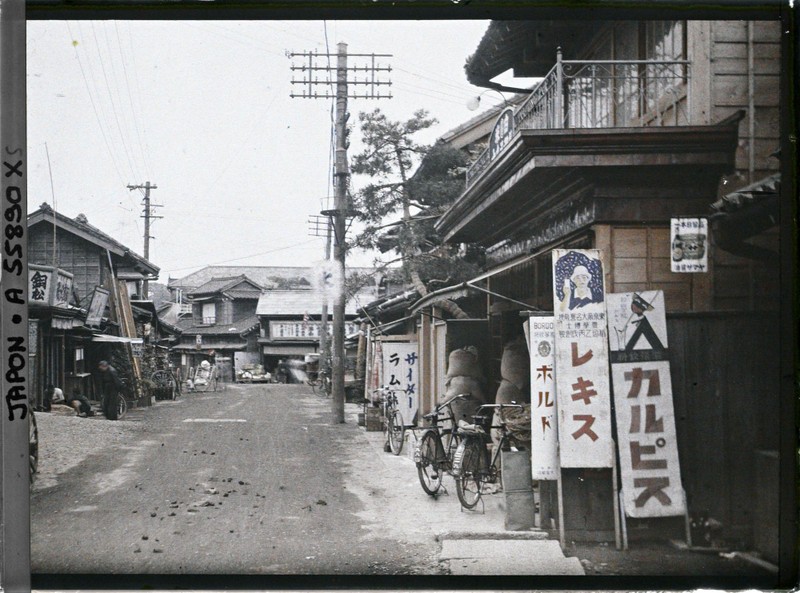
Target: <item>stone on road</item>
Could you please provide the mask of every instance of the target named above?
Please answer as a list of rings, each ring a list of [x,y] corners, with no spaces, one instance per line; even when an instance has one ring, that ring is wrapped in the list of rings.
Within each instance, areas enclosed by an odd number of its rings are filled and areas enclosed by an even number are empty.
[[[391,527],[393,517],[370,512],[363,499],[371,496],[360,472],[353,470],[361,457],[378,453],[353,450],[364,442],[355,422],[334,426],[329,423],[330,402],[311,394],[306,386],[250,385],[229,387],[226,391],[185,395],[175,402],[160,402],[153,407],[132,410],[120,421],[112,422],[99,417],[84,419],[40,414],[41,472],[32,493],[32,569],[34,573],[243,574],[430,574],[441,571],[437,559],[438,545],[434,538],[404,537]]]

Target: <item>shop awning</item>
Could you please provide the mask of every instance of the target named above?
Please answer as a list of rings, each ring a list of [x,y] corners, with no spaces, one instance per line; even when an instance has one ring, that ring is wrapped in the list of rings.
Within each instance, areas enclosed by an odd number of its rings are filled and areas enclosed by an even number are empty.
[[[533,310],[531,305],[475,285],[479,282],[534,259],[540,253],[534,253],[509,261],[483,273],[468,281],[432,292],[415,302],[409,309],[413,314],[424,308],[445,300],[456,300],[477,293],[486,294]]]
[[[92,337],[91,342],[108,343],[119,343],[142,344],[144,339],[140,338],[132,338],[116,336],[104,334],[97,334]]]

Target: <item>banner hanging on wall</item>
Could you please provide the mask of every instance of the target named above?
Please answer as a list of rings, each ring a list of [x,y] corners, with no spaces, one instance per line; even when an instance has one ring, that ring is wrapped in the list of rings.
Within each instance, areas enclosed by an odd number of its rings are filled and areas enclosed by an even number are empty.
[[[638,293],[609,294],[607,298],[610,341],[610,359],[620,459],[620,468],[625,514],[630,517],[639,518],[683,515],[686,511],[680,472],[670,370],[668,358],[664,295],[662,291],[646,291]]]
[[[558,249],[553,251],[553,266],[555,325],[555,370],[556,390],[559,395],[558,412],[559,455],[561,468],[609,468],[613,466],[614,455],[611,425],[610,389],[609,385],[607,327],[603,269],[599,250],[570,250]]]
[[[405,425],[409,426],[414,424],[418,408],[418,358],[416,342],[392,342],[388,341],[382,343],[382,362],[383,378],[382,385],[385,389],[394,390],[398,400],[398,407]]]
[[[531,316],[525,323],[530,357],[531,389],[531,458],[532,480],[557,480],[559,464],[558,459],[558,433],[556,391],[554,376],[555,356],[554,339],[555,329],[553,316]]]

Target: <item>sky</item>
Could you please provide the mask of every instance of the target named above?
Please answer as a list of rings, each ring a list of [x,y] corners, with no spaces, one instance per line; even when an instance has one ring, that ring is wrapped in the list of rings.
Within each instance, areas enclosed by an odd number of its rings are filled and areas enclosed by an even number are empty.
[[[29,200],[31,212],[45,201],[70,218],[84,212],[89,222],[141,254],[143,250],[142,192],[125,186],[152,183],[151,202],[161,204],[151,230],[150,259],[161,268],[161,283],[211,264],[248,265],[314,265],[324,257],[324,238],[309,236],[308,216],[319,213],[323,198],[331,195],[330,166],[331,100],[291,98],[292,61],[285,53],[314,50],[335,52],[337,42],[346,42],[350,53],[382,53],[394,56],[378,60],[391,66],[391,100],[350,99],[351,122],[357,122],[358,113],[379,107],[392,119],[405,120],[422,107],[440,122],[417,136],[418,142],[429,143],[476,115],[465,104],[484,90],[468,84],[463,69],[466,58],[475,51],[489,21],[151,21],[29,21],[27,45]],[[371,265],[375,254],[351,253],[349,265]],[[481,95],[481,110],[503,101],[497,92]],[[350,158],[360,150],[358,129],[351,134]],[[351,185],[356,190],[368,180],[355,175]]]

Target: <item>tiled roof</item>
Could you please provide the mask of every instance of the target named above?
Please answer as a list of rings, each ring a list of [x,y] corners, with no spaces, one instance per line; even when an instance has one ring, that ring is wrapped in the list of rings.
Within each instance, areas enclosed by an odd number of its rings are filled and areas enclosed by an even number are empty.
[[[239,289],[234,292],[255,292],[256,294],[261,291],[261,286],[243,274],[235,277],[214,277],[203,284],[189,291],[189,294],[208,294],[220,292],[228,292],[228,288],[233,288],[243,283],[248,283],[253,285],[250,290],[244,289]]]
[[[233,336],[237,336],[250,330],[259,324],[259,320],[257,316],[249,316],[233,323],[224,325],[196,326],[193,325],[191,319],[181,320],[178,325],[184,335],[219,335],[221,334]]]
[[[214,279],[225,278],[235,278],[243,275],[264,288],[279,288],[288,286],[292,288],[311,287],[315,268],[308,266],[304,267],[296,266],[208,266],[181,278],[170,279],[169,287],[196,288]],[[373,275],[376,271],[371,268],[349,268],[349,273],[359,272]]]
[[[107,248],[112,252],[122,257],[129,257],[155,275],[159,272],[159,268],[148,260],[134,252],[96,227],[90,224],[84,215],[79,215],[74,219],[55,212],[57,226],[89,240],[102,247]],[[53,217],[53,209],[45,203],[38,210],[28,215],[28,227],[44,221],[52,225]]]
[[[271,290],[262,294],[258,303],[256,313],[260,316],[294,316],[298,317],[307,314],[311,316],[320,316],[323,302],[322,292],[314,290]],[[373,298],[373,290],[359,292],[357,301],[354,297],[347,300],[345,307],[345,315],[355,315],[360,303],[367,302]],[[329,310],[332,314],[333,299],[332,296],[329,301]]]

